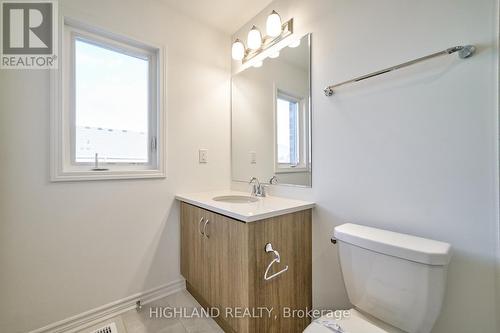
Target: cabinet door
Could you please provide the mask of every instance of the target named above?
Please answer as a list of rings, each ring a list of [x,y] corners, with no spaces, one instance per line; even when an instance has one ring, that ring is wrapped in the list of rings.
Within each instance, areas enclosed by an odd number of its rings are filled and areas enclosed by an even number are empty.
[[[210,213],[210,222],[207,226],[208,259],[209,279],[208,302],[213,306],[219,308],[221,312],[221,316],[229,327],[226,327],[226,331],[233,331],[241,333],[248,332],[248,319],[244,318],[237,318],[225,309],[247,308],[249,302],[248,295],[248,231],[247,224],[215,213]]]
[[[204,210],[194,206],[185,203],[181,203],[181,273],[187,281],[195,290],[201,294],[203,294],[205,274],[204,262],[206,262],[206,254],[204,250],[204,238],[201,232],[205,221]]]
[[[312,261],[311,209],[298,212],[270,218],[263,221],[249,223],[249,260],[254,269],[250,275],[251,279],[250,286],[250,307],[266,307],[273,308],[273,316],[251,320],[250,331],[254,333],[300,333],[306,328],[310,321],[308,317],[294,316],[284,316],[285,308],[296,310],[306,310],[312,308]],[[281,271],[287,265],[288,270],[272,279],[265,281],[264,276],[267,267],[274,258],[274,254],[265,252],[266,243],[271,243],[274,249],[279,252],[282,262],[273,264],[270,270],[271,274]]]

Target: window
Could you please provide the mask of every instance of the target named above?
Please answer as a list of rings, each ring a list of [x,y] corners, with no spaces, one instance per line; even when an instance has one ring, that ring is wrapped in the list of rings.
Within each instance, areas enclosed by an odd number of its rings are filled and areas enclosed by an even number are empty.
[[[162,57],[163,53],[160,48],[151,46],[65,19],[62,42],[62,59],[60,71],[53,79],[53,87],[56,92],[52,109],[53,139],[54,152],[52,159],[52,180],[83,180],[164,177],[163,144],[163,125],[162,90],[163,82]]]
[[[299,162],[299,102],[295,100],[285,99],[282,97],[278,97],[277,102],[277,148],[278,156],[277,154],[278,163],[283,164],[287,164],[291,166],[297,166]]]
[[[148,77],[149,63],[148,59],[139,58],[108,49],[77,37],[74,41],[75,52],[75,139],[73,143],[75,147],[75,153],[74,162],[93,162],[96,154],[103,162],[124,163],[145,163],[149,162],[148,145]]]
[[[303,171],[307,168],[308,152],[309,143],[307,138],[308,136],[307,125],[308,119],[306,109],[306,102],[297,97],[294,97],[278,90],[276,100],[276,136],[276,172],[292,172]]]

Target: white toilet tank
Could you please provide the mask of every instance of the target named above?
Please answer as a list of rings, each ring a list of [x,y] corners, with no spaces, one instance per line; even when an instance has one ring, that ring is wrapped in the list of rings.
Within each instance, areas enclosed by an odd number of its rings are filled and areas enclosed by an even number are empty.
[[[349,223],[335,228],[334,237],[339,243],[339,254],[342,272],[349,299],[356,308],[364,312],[404,331],[412,333],[429,333],[433,326],[440,312],[445,290],[447,268],[451,255],[451,248],[449,244],[437,241]]]

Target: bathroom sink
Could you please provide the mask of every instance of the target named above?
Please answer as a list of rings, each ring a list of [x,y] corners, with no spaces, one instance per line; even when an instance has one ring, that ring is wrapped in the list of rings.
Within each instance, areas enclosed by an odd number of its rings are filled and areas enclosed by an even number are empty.
[[[215,201],[231,203],[235,203],[240,204],[257,202],[259,199],[255,197],[251,196],[239,195],[227,195],[225,196],[219,196],[213,197],[214,202]]]

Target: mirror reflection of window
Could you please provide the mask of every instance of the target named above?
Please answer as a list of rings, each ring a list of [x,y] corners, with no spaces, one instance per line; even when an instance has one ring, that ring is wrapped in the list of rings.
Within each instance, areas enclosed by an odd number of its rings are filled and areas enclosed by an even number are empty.
[[[305,140],[306,131],[305,126],[306,126],[305,103],[300,97],[296,97],[278,90],[276,100],[276,166],[277,172],[284,172],[306,168],[306,160],[305,151],[307,142]]]
[[[277,101],[277,159],[279,164],[288,164],[289,166],[298,165],[299,161],[299,117],[298,113],[299,109],[299,101],[293,99],[279,94]]]

